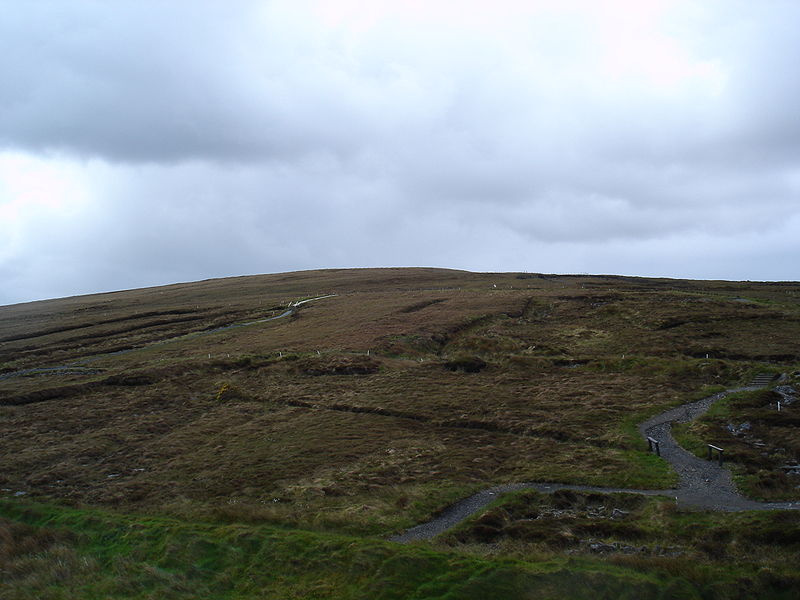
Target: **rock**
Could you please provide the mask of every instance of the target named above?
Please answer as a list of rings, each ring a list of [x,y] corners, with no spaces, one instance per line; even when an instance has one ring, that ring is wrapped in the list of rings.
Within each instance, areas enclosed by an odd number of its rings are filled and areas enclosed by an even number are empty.
[[[736,426],[729,422],[726,427],[729,432],[734,435],[740,435],[743,433],[752,429],[752,426],[750,422],[746,422]]]
[[[795,401],[797,398],[798,391],[791,385],[783,385],[777,386],[772,390],[779,394],[782,398],[781,402],[785,405],[788,405]]]
[[[629,512],[627,511],[622,510],[618,508],[614,508],[612,512],[611,517],[613,519],[626,518],[629,514]]]
[[[614,552],[618,549],[615,545],[599,542],[589,543],[589,550],[596,553]]]

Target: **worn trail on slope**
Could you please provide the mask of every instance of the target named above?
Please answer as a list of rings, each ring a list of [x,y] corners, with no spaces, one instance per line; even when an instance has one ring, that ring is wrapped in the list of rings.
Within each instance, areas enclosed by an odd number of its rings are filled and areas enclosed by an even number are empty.
[[[49,373],[58,375],[71,374],[96,374],[97,370],[82,366],[107,357],[120,355],[175,342],[213,334],[228,330],[245,327],[280,319],[293,314],[298,306],[313,301],[337,296],[334,294],[322,296],[308,299],[289,304],[288,309],[278,315],[241,323],[236,323],[204,331],[195,332],[151,343],[144,346],[134,347],[84,358],[66,365],[47,367],[37,367],[0,374],[0,380],[9,379],[15,377],[38,374],[45,374]]]
[[[640,424],[638,428],[643,437],[651,437],[659,441],[661,457],[670,463],[680,477],[678,487],[674,489],[650,490],[530,482],[499,485],[481,491],[452,505],[431,521],[415,526],[388,539],[402,543],[430,539],[462,522],[507,492],[529,489],[548,493],[560,490],[585,491],[603,493],[631,493],[650,496],[665,496],[674,498],[679,506],[725,511],[764,510],[800,510],[800,502],[759,502],[748,499],[739,494],[731,477],[730,471],[714,461],[707,461],[697,457],[680,447],[671,434],[672,422],[684,423],[696,419],[707,411],[713,403],[732,393],[760,389],[763,385],[755,385],[733,389],[670,409]]]

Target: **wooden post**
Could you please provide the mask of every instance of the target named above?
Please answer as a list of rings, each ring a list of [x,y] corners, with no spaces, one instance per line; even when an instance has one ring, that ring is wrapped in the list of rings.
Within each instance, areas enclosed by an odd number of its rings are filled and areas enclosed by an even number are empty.
[[[723,457],[724,449],[710,444],[708,444],[708,460],[712,460],[713,456],[713,450],[716,450],[718,453],[718,458],[719,466],[723,466]]]
[[[660,458],[660,442],[651,437],[648,436],[647,439],[649,447],[649,451],[651,451],[652,452],[655,447],[655,452]]]

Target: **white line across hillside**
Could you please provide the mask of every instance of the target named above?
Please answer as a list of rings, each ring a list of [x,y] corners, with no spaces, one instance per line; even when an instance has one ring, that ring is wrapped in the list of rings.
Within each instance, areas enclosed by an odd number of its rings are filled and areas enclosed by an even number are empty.
[[[37,374],[92,374],[96,372],[83,366],[101,359],[151,348],[175,342],[213,334],[223,331],[250,326],[284,318],[294,313],[297,307],[308,302],[337,296],[337,294],[331,294],[294,302],[290,302],[287,310],[278,315],[243,323],[237,323],[216,328],[211,330],[195,332],[163,340],[146,345],[88,357],[65,365],[46,367],[36,367],[3,374],[0,374],[0,380],[8,379],[21,376]]]

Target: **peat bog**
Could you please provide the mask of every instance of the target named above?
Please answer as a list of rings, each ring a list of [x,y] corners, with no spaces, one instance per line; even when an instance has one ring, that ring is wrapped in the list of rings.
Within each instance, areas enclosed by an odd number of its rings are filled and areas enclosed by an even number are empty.
[[[703,598],[796,597],[800,592],[800,527],[798,511],[730,514],[677,509],[669,499],[596,494],[519,492],[501,498],[483,513],[432,541],[402,546],[385,538],[436,514],[463,497],[493,485],[529,481],[668,490],[676,476],[639,436],[636,424],[668,408],[749,382],[758,373],[786,374],[763,390],[731,396],[699,420],[674,430],[679,443],[701,455],[709,443],[723,447],[740,490],[754,499],[800,500],[800,436],[797,432],[800,404],[791,400],[800,358],[800,284],[704,281],[519,273],[483,274],[437,269],[362,269],[315,271],[225,279],[0,307],[0,573],[0,597],[263,598],[620,598]],[[274,320],[297,301],[332,295],[297,306],[293,313]]]

